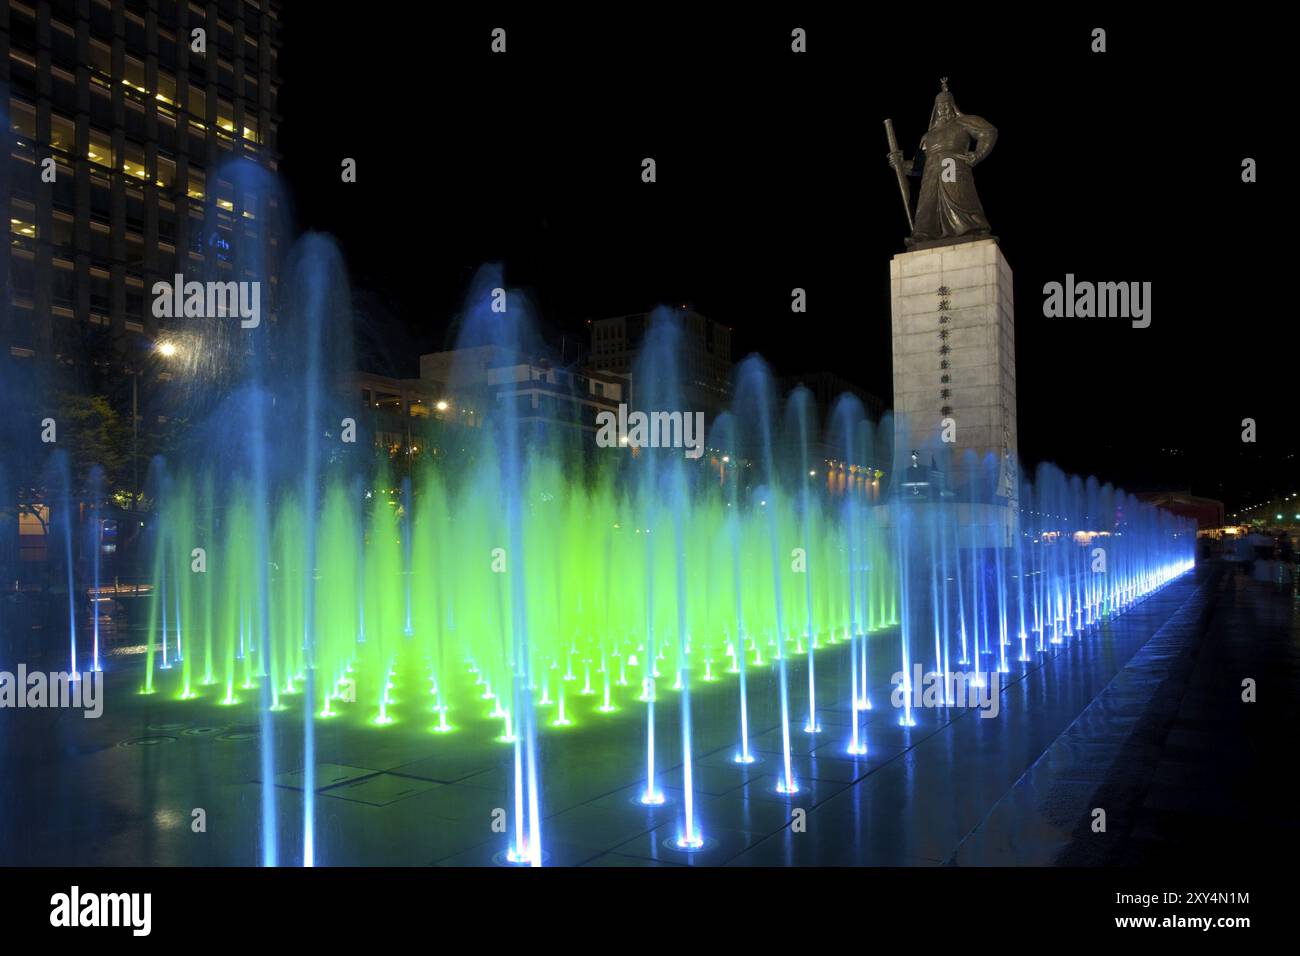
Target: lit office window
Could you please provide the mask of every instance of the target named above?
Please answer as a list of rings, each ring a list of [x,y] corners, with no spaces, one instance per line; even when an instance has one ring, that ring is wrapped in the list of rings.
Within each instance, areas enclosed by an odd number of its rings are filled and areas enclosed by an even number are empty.
[[[141,93],[148,93],[145,82],[145,68],[143,62],[132,56],[126,56],[124,63],[124,75],[123,84]]]
[[[115,167],[114,154],[111,137],[107,134],[92,128],[89,133],[89,147],[87,151],[87,157],[93,162],[111,169]]]
[[[35,222],[27,218],[34,214],[21,211],[15,207],[15,215],[11,216],[10,223],[11,234],[28,239],[35,239],[39,236]]]
[[[147,180],[149,175],[146,164],[146,157],[144,147],[136,143],[128,141],[124,144],[122,170],[132,177],[141,180]]]
[[[10,98],[10,106],[11,128],[18,136],[21,145],[32,145],[36,137],[36,115],[34,107],[27,104],[20,100]]]
[[[57,114],[51,114],[51,147],[70,153],[75,149],[75,124],[72,120]]]
[[[232,104],[222,99],[218,99],[217,120],[218,127],[228,132],[234,132],[236,128],[234,124],[233,117],[234,113]]]
[[[157,159],[157,177],[156,184],[161,187],[170,188],[174,185],[176,177],[176,166],[173,160],[160,156]]]
[[[158,76],[156,97],[159,101],[175,107],[176,89],[176,82],[175,78],[159,69]]]

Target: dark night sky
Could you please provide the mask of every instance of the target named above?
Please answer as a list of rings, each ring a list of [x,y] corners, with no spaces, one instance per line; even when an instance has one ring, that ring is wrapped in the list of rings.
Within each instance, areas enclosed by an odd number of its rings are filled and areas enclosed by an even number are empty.
[[[888,399],[891,392],[888,260],[902,249],[905,223],[895,180],[885,161],[884,117],[892,117],[908,157],[925,129],[940,75],[947,75],[960,109],[990,119],[1001,137],[975,177],[983,203],[1015,275],[1020,446],[1026,463],[1045,460],[1138,490],[1179,487],[1241,505],[1296,483],[1290,388],[1298,335],[1280,250],[1295,243],[1282,224],[1280,146],[1264,114],[1289,93],[1262,24],[1140,23],[1114,15],[1034,17],[1014,30],[1012,8],[987,5],[989,23],[956,24],[946,12],[917,5],[892,22],[873,10],[836,17],[745,11],[716,22],[691,14],[639,12],[634,19],[451,18],[435,5],[402,4],[365,22],[321,15],[314,4],[288,3],[281,54],[282,168],[301,228],[330,232],[344,249],[363,322],[362,349],[386,356],[396,374],[415,376],[419,352],[450,345],[448,324],[480,263],[502,261],[509,285],[528,291],[547,332],[584,331],[584,320],[684,302],[733,327],[736,357],[761,351],[780,373],[830,369]],[[1042,314],[1042,285],[1071,273],[1081,280],[1153,282],[1153,325],[1133,330],[1127,321],[1046,319]],[[809,291],[809,313],[792,322],[788,297],[796,285]],[[1243,185],[1239,166],[1246,155],[1259,160],[1262,183]],[[809,54],[789,53],[791,27],[809,30]],[[493,26],[509,31],[505,57],[487,51]],[[1091,29],[1107,27],[1109,52],[1089,52]],[[342,157],[358,159],[358,183],[340,182]],[[640,182],[640,160],[657,159],[658,183]],[[1258,422],[1258,445],[1239,440],[1244,417]]]

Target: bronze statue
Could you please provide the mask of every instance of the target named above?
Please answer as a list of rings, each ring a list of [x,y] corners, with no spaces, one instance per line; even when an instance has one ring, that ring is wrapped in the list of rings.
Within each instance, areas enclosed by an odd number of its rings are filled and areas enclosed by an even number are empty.
[[[992,149],[997,137],[997,130],[981,117],[960,113],[944,77],[941,81],[942,89],[936,98],[928,130],[921,140],[919,157],[923,157],[921,171],[916,170],[916,157],[906,161],[897,145],[891,121],[885,120],[890,149],[887,159],[898,176],[913,235],[904,243],[913,249],[987,237],[991,231],[975,189],[972,167],[984,159]],[[909,207],[909,192],[905,176],[922,176],[914,220]]]

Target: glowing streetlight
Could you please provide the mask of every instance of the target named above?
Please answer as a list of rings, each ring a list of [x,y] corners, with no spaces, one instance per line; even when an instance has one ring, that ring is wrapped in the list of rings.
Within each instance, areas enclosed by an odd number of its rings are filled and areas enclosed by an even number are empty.
[[[177,345],[171,341],[162,341],[156,344],[156,348],[159,354],[166,358],[174,357],[178,351]]]

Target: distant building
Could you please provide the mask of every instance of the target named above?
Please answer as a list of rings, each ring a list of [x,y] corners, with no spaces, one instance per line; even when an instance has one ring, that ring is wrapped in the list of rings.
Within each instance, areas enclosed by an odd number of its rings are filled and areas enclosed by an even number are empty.
[[[545,361],[515,359],[502,361],[489,368],[487,382],[495,403],[514,402],[520,422],[571,427],[595,434],[597,428],[596,415],[602,411],[616,412],[620,403],[626,403],[630,389],[630,377],[625,374],[574,367],[556,367]]]
[[[371,436],[375,445],[385,449],[392,459],[414,457],[426,453],[432,454],[431,439],[424,427],[432,419],[442,420],[449,417],[450,405],[443,396],[443,391],[430,383],[417,379],[400,379],[361,371],[355,377],[355,383],[360,395],[362,411],[358,421]]]
[[[828,424],[836,403],[842,395],[851,394],[862,403],[866,417],[873,422],[879,422],[886,406],[885,401],[830,370],[783,376],[780,382],[781,389],[787,394],[800,386],[806,388],[811,392],[818,412],[819,420],[824,427]]]
[[[378,446],[386,448],[391,456],[417,458],[442,454],[449,436],[444,427],[480,428],[488,412],[511,402],[523,428],[570,429],[591,434],[593,448],[597,414],[604,410],[616,412],[619,402],[626,402],[630,387],[630,376],[579,367],[557,365],[547,356],[525,355],[497,346],[482,346],[420,355],[420,376],[415,379],[400,379],[361,371],[354,378],[365,413],[364,420]]]
[[[1196,519],[1198,529],[1223,527],[1225,520],[1224,504],[1216,500],[1197,496],[1182,492],[1155,492],[1139,493],[1135,496],[1140,500],[1154,505],[1179,516]]]
[[[676,370],[682,389],[682,398],[691,411],[703,411],[709,423],[729,407],[732,394],[732,370],[731,331],[729,327],[684,307],[678,314],[682,322],[683,335]],[[593,368],[624,375],[632,373],[650,323],[651,312],[628,315],[591,321],[590,357],[588,363]]]
[[[617,410],[618,404],[628,402],[631,384],[628,374],[556,362],[552,356],[517,353],[499,346],[481,346],[464,349],[425,354],[420,357],[420,381],[434,383],[449,394],[462,398],[463,414],[471,417],[507,401],[513,402],[520,421],[552,424],[596,432],[596,414],[603,410]]]
[[[885,401],[833,372],[821,371],[782,377],[779,388],[787,395],[801,386],[809,390],[812,396],[818,428],[809,447],[810,471],[833,493],[850,492],[863,495],[873,501],[878,500],[883,479],[893,463],[885,459],[892,455],[892,447],[856,448],[855,461],[846,461],[843,451],[837,449],[835,436],[831,434],[833,416],[836,404],[843,395],[852,395],[861,402],[866,419],[873,424],[878,424],[885,410]]]

